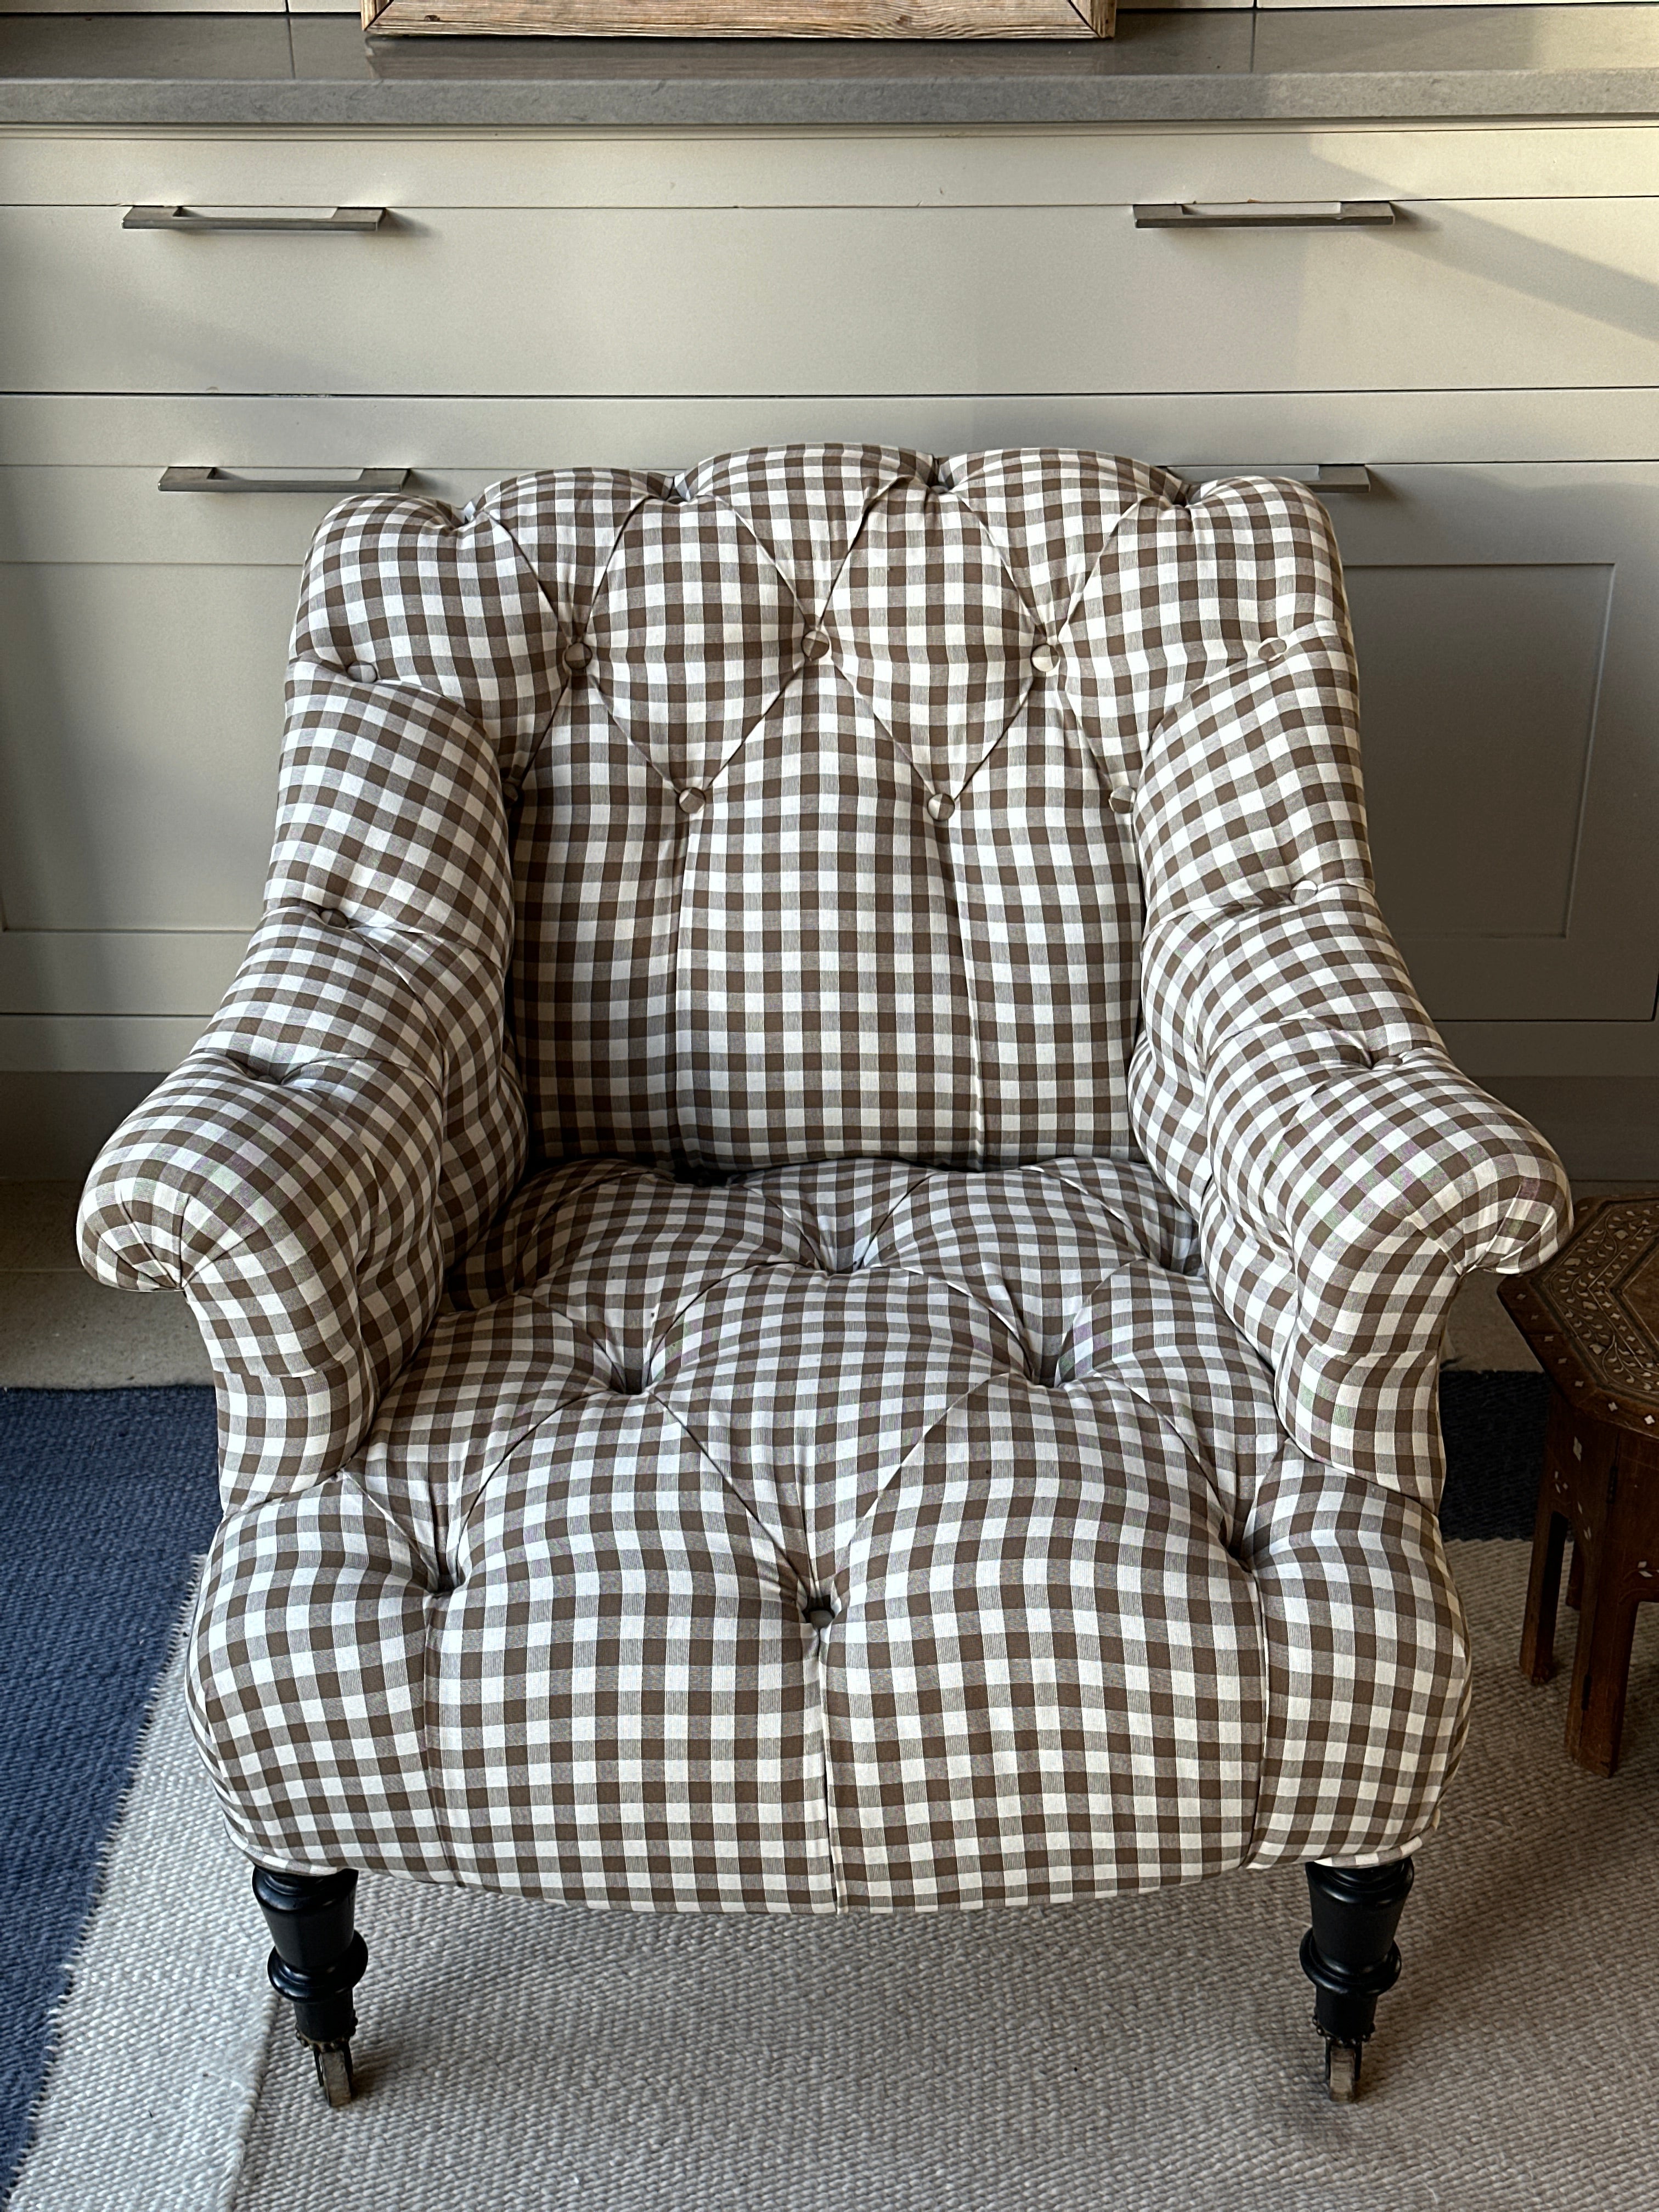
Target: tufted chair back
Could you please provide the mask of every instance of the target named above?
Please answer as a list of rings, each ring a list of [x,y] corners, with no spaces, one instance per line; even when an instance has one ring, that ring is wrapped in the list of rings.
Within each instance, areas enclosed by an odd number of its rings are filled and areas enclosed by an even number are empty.
[[[550,1158],[616,1154],[684,1171],[723,1171],[860,1155],[984,1167],[1131,1148],[1127,1063],[1139,1020],[1143,888],[1133,816],[1170,705],[1316,616],[1336,678],[1347,678],[1341,602],[1322,514],[1311,501],[1260,483],[1193,501],[1181,480],[1133,462],[1083,453],[1011,452],[939,460],[880,447],[775,448],[719,458],[677,479],[587,470],[521,477],[498,487],[460,522],[404,502],[356,502],[319,548],[295,646],[297,680],[322,663],[330,716],[339,714],[337,659],[362,678],[447,691],[494,740],[507,793],[514,938],[509,1010],[536,1152]],[[1206,794],[1165,775],[1152,793],[1164,849],[1214,851],[1243,826],[1248,764]],[[1351,821],[1328,810],[1320,852],[1285,854],[1285,829],[1249,831],[1249,871],[1271,890],[1310,867],[1364,866]],[[337,637],[343,584],[354,603],[353,636]]]
[[[620,476],[537,478],[497,512],[554,594],[565,681],[520,785],[514,835],[520,908],[512,1014],[539,1143],[553,1157],[597,1151],[714,1171],[861,1155],[984,1167],[1127,1146],[1127,1059],[1138,1018],[1140,888],[1127,814],[1141,753],[1132,690],[1115,690],[1105,644],[1122,633],[1114,534],[1164,483],[1122,463],[1026,453],[939,463],[903,453],[848,448],[754,453],[714,462],[671,484]]]

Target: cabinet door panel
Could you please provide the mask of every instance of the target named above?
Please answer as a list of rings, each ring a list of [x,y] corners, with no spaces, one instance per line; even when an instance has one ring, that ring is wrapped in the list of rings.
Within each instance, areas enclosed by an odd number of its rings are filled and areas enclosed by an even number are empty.
[[[1371,495],[1331,502],[1345,556],[1359,665],[1367,793],[1380,897],[1431,1012],[1447,1020],[1651,1020],[1659,984],[1659,875],[1651,860],[1659,839],[1659,465],[1378,467]]]
[[[9,931],[248,928],[257,915],[270,841],[285,648],[295,596],[293,569],[228,563],[211,567],[110,561],[41,567],[0,566],[0,882]]]
[[[1560,937],[1571,915],[1577,827],[1585,799],[1599,678],[1615,570],[1612,563],[1541,563],[1353,565],[1347,573],[1351,611],[1364,659],[1368,798],[1394,909],[1414,933],[1441,937]],[[1479,733],[1502,733],[1502,771]]]

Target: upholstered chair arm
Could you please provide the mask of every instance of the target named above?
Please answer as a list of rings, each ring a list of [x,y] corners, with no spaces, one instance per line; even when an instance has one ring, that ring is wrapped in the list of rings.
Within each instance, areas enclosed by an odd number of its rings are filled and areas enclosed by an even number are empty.
[[[439,1301],[443,1273],[475,1218],[493,1211],[521,1157],[512,1095],[494,1099],[498,1146],[493,1159],[476,1120],[481,1087],[500,1091],[501,981],[466,952],[409,936],[376,939],[289,908],[267,916],[222,1009],[193,1052],[122,1126],[100,1158],[82,1198],[80,1228],[82,1261],[100,1281],[120,1288],[183,1290],[200,1325],[219,1382],[226,1494],[240,1501],[319,1479],[343,1463],[362,1438],[381,1395],[425,1334]]]
[[[1324,514],[1301,488],[1238,482],[1214,487],[1173,520],[1189,561],[1237,580],[1237,611],[1146,731],[1133,818],[1146,897],[1142,1030],[1131,1070],[1132,1120],[1139,1146],[1198,1218],[1206,1271],[1224,1307],[1273,1370],[1280,1419],[1310,1455],[1436,1504],[1443,1469],[1435,1402],[1443,1322],[1460,1277],[1474,1268],[1518,1272],[1548,1256],[1571,1225],[1570,1191],[1559,1162],[1537,1133],[1459,1073],[1417,998],[1374,898],[1359,772],[1357,693],[1338,562]]]
[[[308,561],[291,653],[277,824],[262,922],[226,1000],[193,1052],[112,1138],[88,1181],[82,1211],[82,1257],[100,1280],[132,1289],[182,1288],[200,1322],[219,1380],[222,1481],[228,1500],[242,1500],[325,1478],[357,1449],[383,1393],[431,1325],[445,1271],[514,1188],[526,1153],[526,1117],[505,1019],[514,924],[504,786],[549,705],[538,594],[510,538],[469,527],[430,502],[368,498],[346,501],[325,521]],[[525,609],[515,651],[472,615],[484,603]]]
[[[1512,1273],[1536,1265],[1558,1246],[1571,1221],[1571,1198],[1561,1164],[1530,1128],[1459,1073],[1420,1012],[1364,886],[1329,885],[1302,904],[1190,927],[1180,951],[1165,938],[1164,984],[1195,1017],[1182,1035],[1147,1036],[1135,1076],[1145,1127],[1154,1148],[1178,1097],[1196,1139],[1197,1164],[1186,1193],[1198,1216],[1207,1272],[1221,1303],[1273,1366],[1279,1413],[1297,1442],[1313,1455],[1436,1503],[1440,1479],[1434,1407],[1443,1320],[1459,1279],[1473,1268]]]

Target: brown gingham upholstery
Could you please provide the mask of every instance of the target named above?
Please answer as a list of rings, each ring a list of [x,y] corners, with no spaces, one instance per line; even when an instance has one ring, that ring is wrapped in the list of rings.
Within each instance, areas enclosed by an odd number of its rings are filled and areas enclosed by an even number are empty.
[[[219,1373],[226,1516],[207,1568],[191,1677],[198,1734],[243,1849],[297,1872],[346,1863],[608,1905],[778,1910],[1054,1899],[1298,1857],[1389,1856],[1431,1826],[1465,1722],[1467,1645],[1437,1535],[1437,1344],[1458,1275],[1536,1264],[1565,1232],[1565,1178],[1536,1135],[1457,1074],[1416,1000],[1374,905],[1359,784],[1355,676],[1335,550],[1321,507],[1297,485],[1243,477],[1205,485],[1091,453],[917,454],[830,446],[725,456],[677,479],[597,470],[512,479],[458,518],[417,498],[353,498],[324,523],[303,584],[267,911],[235,985],[196,1049],[111,1140],[83,1201],[82,1253],[100,1281],[187,1291]]]

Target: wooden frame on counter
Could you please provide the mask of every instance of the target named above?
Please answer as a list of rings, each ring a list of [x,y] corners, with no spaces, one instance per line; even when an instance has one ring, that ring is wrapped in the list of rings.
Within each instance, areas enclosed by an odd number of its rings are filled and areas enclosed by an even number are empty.
[[[1114,33],[1116,0],[362,0],[363,27],[374,35],[545,34],[585,37],[944,39],[1109,38]]]

